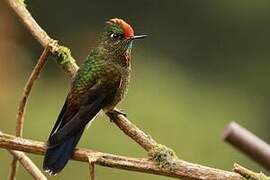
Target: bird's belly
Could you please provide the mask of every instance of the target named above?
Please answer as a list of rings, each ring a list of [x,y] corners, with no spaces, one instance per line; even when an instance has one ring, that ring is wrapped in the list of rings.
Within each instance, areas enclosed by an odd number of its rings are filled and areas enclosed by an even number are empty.
[[[127,78],[122,79],[122,81],[113,98],[112,99],[103,109],[104,112],[107,112],[114,109],[117,104],[124,98],[127,93],[129,81],[129,76],[125,77]]]

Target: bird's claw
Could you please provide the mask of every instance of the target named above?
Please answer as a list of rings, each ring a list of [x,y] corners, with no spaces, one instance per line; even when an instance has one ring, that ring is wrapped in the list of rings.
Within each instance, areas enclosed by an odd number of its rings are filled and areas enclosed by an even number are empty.
[[[113,112],[117,114],[115,115],[120,115],[118,114],[125,116],[123,117],[127,117],[127,113],[126,113],[122,110],[116,109],[112,110],[115,111]]]
[[[113,122],[115,118],[119,115],[124,115],[122,116],[127,117],[127,114],[121,110],[117,109],[113,109],[113,110],[106,113],[110,118],[110,121]]]

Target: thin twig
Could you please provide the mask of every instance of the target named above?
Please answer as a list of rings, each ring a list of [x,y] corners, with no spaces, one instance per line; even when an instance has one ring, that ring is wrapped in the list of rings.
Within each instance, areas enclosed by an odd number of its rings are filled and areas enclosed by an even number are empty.
[[[162,168],[155,162],[146,158],[133,158],[122,156],[114,155],[106,153],[98,152],[92,150],[82,149],[76,149],[72,158],[75,160],[89,163],[88,157],[96,157],[96,164],[98,165],[121,169],[140,172],[165,176],[184,179],[189,180],[216,180],[220,179],[233,180],[242,180],[242,178],[239,174],[231,172],[208,167],[197,164],[190,163],[179,159],[175,159],[175,164],[174,169]],[[21,138],[2,133],[0,133],[0,148],[11,149],[37,154],[44,154],[46,149],[46,145],[42,142]]]
[[[92,153],[89,157],[88,155],[89,168],[90,176],[90,180],[96,180],[95,169],[95,164],[96,162],[99,157],[98,155],[94,156],[93,155]]]
[[[47,46],[43,51],[38,61],[33,70],[26,83],[24,88],[22,97],[19,104],[16,125],[16,136],[20,137],[21,135],[22,137],[23,130],[24,118],[27,105],[27,102],[31,91],[35,81],[38,78],[41,71],[46,63],[47,59],[50,54],[49,46]]]
[[[229,143],[235,147],[260,164],[269,170],[270,170],[270,145],[265,142],[243,127],[242,127],[238,124],[234,122],[232,122],[225,128],[223,136],[224,141],[228,142]]]
[[[31,159],[22,152],[13,150],[9,150],[9,152],[14,156],[14,160],[15,158],[20,162],[27,172],[29,172],[29,175],[30,173],[32,177],[36,180],[47,180],[46,176],[41,172],[37,166],[33,163]]]
[[[91,180],[96,180],[95,171],[95,164],[93,163],[89,163],[90,179]]]
[[[25,85],[22,97],[19,103],[18,111],[17,115],[16,126],[16,136],[21,137],[23,132],[24,118],[27,105],[27,102],[31,91],[35,81],[38,77],[41,71],[45,64],[50,53],[49,46],[47,46],[43,51],[37,63],[34,68]],[[17,167],[17,163],[16,156],[14,156],[11,163],[11,169],[10,171],[9,180],[14,180],[16,176]],[[22,157],[25,154],[21,154]]]
[[[268,177],[264,174],[262,172],[258,173],[252,171],[236,163],[234,165],[233,171],[239,174],[245,178],[245,179],[250,180],[270,180],[270,177]]]

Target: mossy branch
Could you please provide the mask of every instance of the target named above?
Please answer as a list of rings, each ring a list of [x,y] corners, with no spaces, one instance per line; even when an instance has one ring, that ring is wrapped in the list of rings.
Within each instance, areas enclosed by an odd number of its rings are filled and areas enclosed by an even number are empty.
[[[267,176],[263,173],[262,172],[258,173],[252,171],[236,163],[234,165],[233,171],[239,174],[245,178],[247,180],[270,180],[270,177]]]
[[[56,44],[55,43],[54,49],[53,47],[52,52],[54,56],[56,59],[57,64],[61,65],[60,66],[68,76],[72,77],[75,74],[79,67],[78,66],[76,63],[75,59],[72,57],[70,49],[64,46],[63,46]]]

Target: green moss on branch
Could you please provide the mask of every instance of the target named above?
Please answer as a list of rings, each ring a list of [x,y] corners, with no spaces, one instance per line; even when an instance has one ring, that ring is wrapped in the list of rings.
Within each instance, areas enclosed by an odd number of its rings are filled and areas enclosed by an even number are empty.
[[[78,69],[78,67],[76,63],[74,58],[72,57],[70,49],[64,46],[60,46],[60,44],[54,51],[54,53],[53,53],[56,58],[57,63],[61,66],[61,67],[69,76],[73,76]]]
[[[148,153],[149,157],[158,164],[160,168],[165,168],[170,170],[173,171],[176,167],[175,159],[177,159],[177,157],[174,151],[166,146],[161,144],[156,144]]]
[[[234,165],[233,171],[239,174],[246,180],[270,180],[270,177],[267,176],[263,173],[262,172],[258,173],[252,171],[236,163]]]
[[[16,0],[17,3],[22,5],[26,7],[25,0]]]

